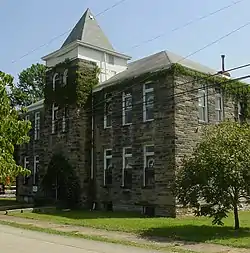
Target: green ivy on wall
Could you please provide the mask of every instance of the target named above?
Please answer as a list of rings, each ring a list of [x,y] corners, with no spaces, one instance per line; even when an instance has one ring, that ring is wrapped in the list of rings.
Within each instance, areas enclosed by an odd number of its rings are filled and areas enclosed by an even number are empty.
[[[247,84],[238,80],[229,79],[225,77],[211,74],[211,75],[199,72],[195,70],[190,69],[179,64],[174,64],[173,63],[172,68],[173,73],[178,74],[180,74],[192,77],[196,80],[204,82],[204,81],[208,83],[217,85],[217,87],[221,87],[226,94],[227,95],[231,97],[235,100],[244,99],[248,98],[250,94],[250,85]]]
[[[52,68],[50,68],[47,77],[45,89],[45,104],[51,105],[52,103],[56,103],[60,106],[70,105],[74,104],[82,108],[86,103],[91,93],[93,88],[97,85],[99,81],[98,76],[99,72],[99,68],[93,63],[86,62],[77,61],[79,62],[71,62],[68,58],[63,62],[58,64]],[[55,73],[59,73],[60,77],[60,84],[56,86],[55,91],[53,90],[52,83],[52,78]],[[62,84],[62,76],[65,69],[68,69],[68,74],[67,83],[64,87]]]

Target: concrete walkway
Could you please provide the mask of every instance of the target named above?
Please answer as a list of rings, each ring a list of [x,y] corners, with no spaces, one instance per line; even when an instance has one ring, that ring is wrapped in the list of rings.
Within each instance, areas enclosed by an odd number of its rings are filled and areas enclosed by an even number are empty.
[[[204,253],[250,253],[249,249],[232,248],[215,244],[199,243],[187,243],[175,241],[176,242],[166,242],[166,238],[153,238],[149,239],[141,238],[133,234],[123,233],[125,232],[110,231],[95,229],[86,227],[66,225],[58,224],[45,221],[38,220],[34,220],[23,218],[5,215],[0,215],[0,220],[4,221],[13,222],[20,224],[30,225],[35,226],[39,228],[44,228],[56,230],[62,232],[72,232],[88,236],[96,236],[110,239],[137,243],[140,244],[154,245],[162,247],[172,247],[177,249],[191,250],[195,252]]]
[[[81,239],[72,238],[31,231],[0,225],[0,238],[1,252],[8,253],[42,253],[46,252],[61,253],[102,253],[152,253],[156,252],[156,251],[137,248],[100,242]]]

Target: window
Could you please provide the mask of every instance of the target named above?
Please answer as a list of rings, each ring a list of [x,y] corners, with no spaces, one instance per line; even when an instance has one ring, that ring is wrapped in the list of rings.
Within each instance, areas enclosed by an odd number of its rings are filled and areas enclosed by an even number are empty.
[[[143,186],[154,186],[154,180],[155,182],[154,175],[154,145],[146,145],[148,146],[144,146],[144,161]]]
[[[112,65],[114,65],[114,56],[112,55],[108,55],[108,63]]]
[[[144,121],[146,121],[153,120],[154,116],[154,91],[153,84],[151,83],[146,83],[148,84],[144,84],[143,89],[143,115]]]
[[[55,92],[55,90],[60,81],[60,77],[58,73],[55,73],[53,77],[53,85],[52,83],[53,86],[52,87]]]
[[[132,148],[130,147],[125,147],[127,148],[123,148],[123,160],[122,177],[122,187],[129,188],[133,187],[132,186]]]
[[[37,185],[38,181],[39,164],[39,156],[34,156],[34,160],[33,173],[33,185]]]
[[[68,79],[68,70],[67,68],[64,72],[63,77],[63,84],[62,82],[63,86],[67,85]]]
[[[54,134],[56,132],[57,128],[57,119],[58,111],[58,107],[54,102],[52,105],[52,134]]]
[[[40,138],[40,112],[36,112],[35,115],[35,124],[34,139],[37,140]]]
[[[107,128],[112,126],[112,99],[111,94],[105,94],[105,104],[104,109],[105,107],[104,118],[104,128]]]
[[[123,113],[123,125],[130,124],[132,123],[132,94],[130,93],[125,93],[124,91],[123,96],[123,101],[122,105]]]
[[[29,169],[29,158],[30,157],[26,156],[24,158],[24,168]],[[29,180],[29,176],[25,175],[27,176],[24,176],[23,180],[24,178],[23,184],[26,185],[28,184]]]
[[[63,112],[62,125],[62,131],[65,132],[67,131],[68,127],[68,109],[69,108],[65,107]]]
[[[219,122],[223,120],[223,100],[222,95],[221,93],[217,93],[216,95],[215,93],[215,109],[216,117],[216,121]]]
[[[112,151],[111,149],[107,149],[105,150],[104,151],[104,186],[111,185],[112,183]]]
[[[208,114],[207,105],[207,95],[206,88],[203,86],[200,90],[199,88],[198,95],[198,113],[199,121],[206,122],[207,122],[208,118],[207,112]]]
[[[28,114],[25,116],[25,120],[28,121],[30,120],[30,118]]]

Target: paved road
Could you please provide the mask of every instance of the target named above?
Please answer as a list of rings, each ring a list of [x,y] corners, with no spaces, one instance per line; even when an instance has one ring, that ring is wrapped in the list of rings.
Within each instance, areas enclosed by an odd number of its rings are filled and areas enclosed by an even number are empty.
[[[157,251],[124,246],[120,245],[112,244],[81,239],[76,238],[72,238],[31,231],[24,230],[7,226],[0,225],[0,252],[9,253],[50,253],[48,252],[57,253],[95,253],[152,253]]]

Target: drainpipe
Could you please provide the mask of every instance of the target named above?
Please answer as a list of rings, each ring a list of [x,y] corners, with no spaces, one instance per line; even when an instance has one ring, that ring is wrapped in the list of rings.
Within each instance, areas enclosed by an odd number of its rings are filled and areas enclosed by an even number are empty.
[[[107,55],[104,51],[104,62],[105,76],[105,82],[107,79]]]

